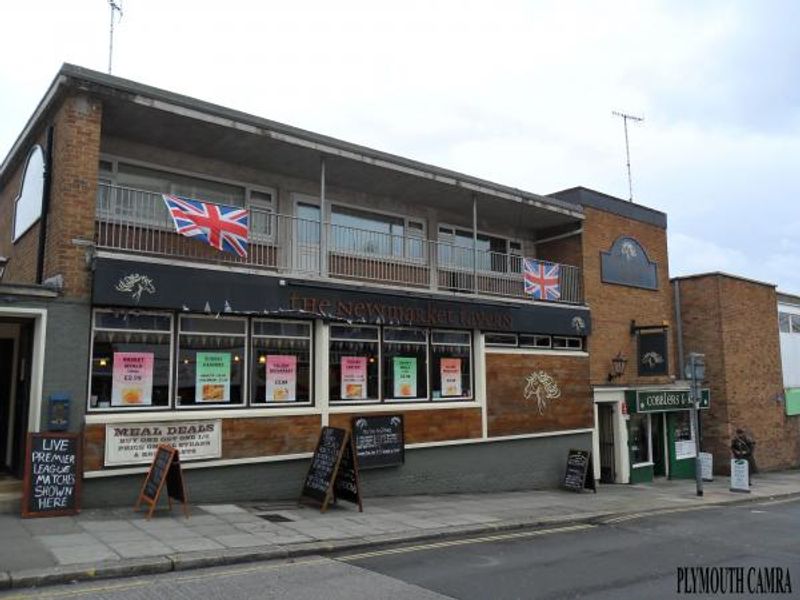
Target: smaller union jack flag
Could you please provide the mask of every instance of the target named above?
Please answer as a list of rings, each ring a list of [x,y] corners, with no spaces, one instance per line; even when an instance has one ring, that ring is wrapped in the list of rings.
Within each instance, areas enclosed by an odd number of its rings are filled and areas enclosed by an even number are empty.
[[[187,237],[195,237],[206,242],[218,250],[234,253],[241,257],[247,257],[248,237],[248,210],[240,208],[204,202],[174,195],[164,194],[163,198],[173,220],[178,233]]]
[[[524,292],[537,300],[558,301],[560,298],[560,265],[553,263],[529,259],[523,259],[524,270]]]

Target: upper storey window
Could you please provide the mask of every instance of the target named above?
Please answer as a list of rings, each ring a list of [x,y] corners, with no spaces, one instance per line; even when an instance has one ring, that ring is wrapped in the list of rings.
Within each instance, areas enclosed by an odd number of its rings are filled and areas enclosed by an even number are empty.
[[[373,212],[334,204],[331,209],[331,241],[334,249],[343,252],[358,254],[388,256],[399,258],[418,259],[424,258],[424,223],[420,221],[399,216]]]

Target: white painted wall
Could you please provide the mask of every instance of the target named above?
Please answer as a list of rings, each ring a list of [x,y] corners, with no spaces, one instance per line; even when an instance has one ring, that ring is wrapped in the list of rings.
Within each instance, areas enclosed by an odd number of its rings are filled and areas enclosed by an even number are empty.
[[[788,333],[780,332],[780,337],[781,359],[782,363],[784,388],[796,388],[800,387],[800,333]],[[778,308],[779,312],[783,312],[800,315],[800,306],[788,304],[779,303]]]

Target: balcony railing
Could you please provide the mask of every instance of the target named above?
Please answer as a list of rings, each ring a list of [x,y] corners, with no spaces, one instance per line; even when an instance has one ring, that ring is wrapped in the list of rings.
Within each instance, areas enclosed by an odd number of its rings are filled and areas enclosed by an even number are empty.
[[[398,286],[462,293],[529,299],[524,290],[521,256],[473,249],[461,245],[429,240],[421,236],[391,234],[296,218],[250,206],[249,248],[247,258],[219,251],[196,240],[178,235],[160,194],[99,183],[96,213],[96,243],[98,248],[141,254],[164,256],[214,263],[234,264],[271,270],[279,273],[373,282]],[[583,299],[580,268],[562,264],[559,271],[560,303],[581,303]]]

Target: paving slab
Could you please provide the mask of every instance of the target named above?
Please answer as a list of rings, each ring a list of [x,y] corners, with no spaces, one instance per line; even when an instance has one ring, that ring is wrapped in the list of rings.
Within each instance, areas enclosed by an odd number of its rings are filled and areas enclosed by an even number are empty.
[[[210,539],[203,537],[191,537],[189,538],[180,538],[167,542],[167,545],[171,547],[174,552],[190,552],[214,550],[220,550],[226,547]]]
[[[50,552],[55,558],[59,565],[69,565],[87,563],[95,563],[108,560],[119,560],[121,557],[106,546],[101,544],[94,543],[76,547],[63,547],[51,548]]]
[[[163,543],[153,540],[146,541],[128,541],[108,544],[117,554],[123,558],[128,558],[166,555],[173,551],[171,548]]]

